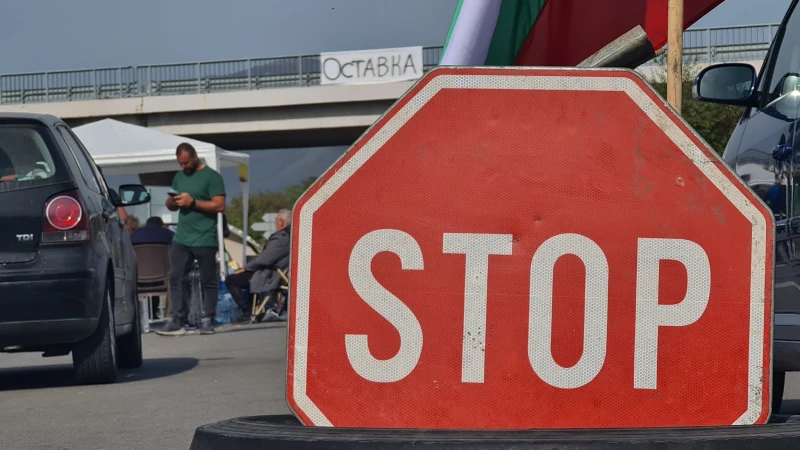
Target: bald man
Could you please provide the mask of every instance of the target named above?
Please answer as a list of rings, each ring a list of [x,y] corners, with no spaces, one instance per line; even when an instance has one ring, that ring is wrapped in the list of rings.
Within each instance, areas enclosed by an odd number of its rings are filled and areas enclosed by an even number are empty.
[[[245,297],[243,290],[248,289],[251,294],[270,293],[279,287],[282,277],[275,271],[278,269],[287,270],[289,265],[289,254],[291,243],[290,237],[291,211],[283,208],[278,214],[275,221],[276,231],[268,239],[264,249],[259,255],[234,274],[227,277],[225,281],[226,286],[239,307],[243,314],[238,322],[248,322],[252,313],[252,306],[250,300]],[[277,318],[277,312],[268,313]]]

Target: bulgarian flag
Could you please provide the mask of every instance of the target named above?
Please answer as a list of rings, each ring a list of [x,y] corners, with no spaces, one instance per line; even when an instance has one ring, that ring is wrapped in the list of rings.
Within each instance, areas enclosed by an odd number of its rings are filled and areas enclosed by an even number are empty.
[[[602,48],[638,25],[642,26],[657,51],[667,43],[667,0],[459,0],[443,52],[440,65],[475,66],[575,66]],[[684,30],[690,26],[724,0],[684,0]]]

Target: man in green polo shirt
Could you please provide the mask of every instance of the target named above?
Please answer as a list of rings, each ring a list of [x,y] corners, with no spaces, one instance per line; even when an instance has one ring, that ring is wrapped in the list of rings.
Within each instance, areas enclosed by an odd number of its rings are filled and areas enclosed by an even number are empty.
[[[182,169],[174,177],[172,188],[177,194],[167,198],[166,207],[172,211],[179,211],[179,219],[170,254],[171,319],[164,329],[156,333],[163,335],[179,336],[185,334],[184,321],[188,315],[190,294],[185,288],[193,261],[197,260],[199,265],[203,299],[202,304],[201,334],[213,334],[219,282],[216,260],[218,250],[217,229],[217,216],[225,209],[225,189],[221,175],[200,161],[194,147],[188,143],[181,143],[176,150],[176,157]]]

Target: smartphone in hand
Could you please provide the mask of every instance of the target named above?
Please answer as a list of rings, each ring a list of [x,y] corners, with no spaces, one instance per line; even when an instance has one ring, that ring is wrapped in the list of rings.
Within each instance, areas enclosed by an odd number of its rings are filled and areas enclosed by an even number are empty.
[[[173,198],[177,196],[178,194],[179,196],[179,193],[172,191],[171,191],[167,193],[169,194],[168,195]]]

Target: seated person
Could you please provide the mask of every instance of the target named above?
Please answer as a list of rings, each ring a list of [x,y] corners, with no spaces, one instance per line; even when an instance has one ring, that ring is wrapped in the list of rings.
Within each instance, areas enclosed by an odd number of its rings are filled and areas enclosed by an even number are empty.
[[[12,181],[16,179],[17,175],[16,170],[10,158],[4,150],[0,147],[0,182],[5,181]]]
[[[126,229],[130,235],[131,234],[136,230],[139,228],[140,223],[138,218],[134,215],[128,215],[128,219],[125,223],[126,227]]]
[[[247,322],[253,312],[251,302],[244,296],[243,289],[249,289],[250,294],[270,293],[279,287],[282,279],[276,271],[278,269],[287,270],[290,262],[289,255],[291,244],[290,233],[291,211],[283,209],[278,213],[275,222],[277,231],[268,238],[263,251],[243,268],[225,279],[226,286],[244,315],[237,321]],[[277,318],[278,312],[273,311],[267,314]]]
[[[175,233],[164,227],[164,222],[160,217],[154,216],[147,219],[144,227],[138,228],[131,233],[131,240],[132,244],[171,244]]]

